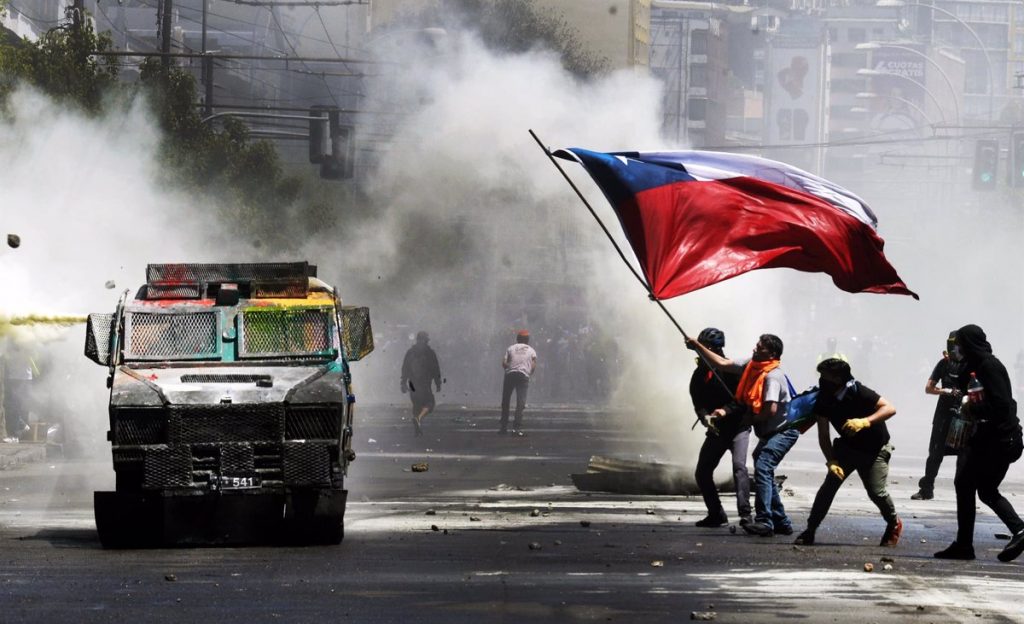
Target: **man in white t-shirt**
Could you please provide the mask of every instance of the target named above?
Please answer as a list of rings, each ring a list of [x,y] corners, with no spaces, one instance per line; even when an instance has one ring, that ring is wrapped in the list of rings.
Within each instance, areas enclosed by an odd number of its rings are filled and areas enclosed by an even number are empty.
[[[512,430],[513,434],[522,435],[521,427],[523,414],[526,403],[529,381],[535,369],[537,360],[537,353],[529,344],[529,333],[526,329],[518,331],[516,343],[508,347],[502,361],[502,366],[505,371],[502,394],[500,429],[498,434],[507,434],[511,395],[514,389],[516,395],[516,407]]]

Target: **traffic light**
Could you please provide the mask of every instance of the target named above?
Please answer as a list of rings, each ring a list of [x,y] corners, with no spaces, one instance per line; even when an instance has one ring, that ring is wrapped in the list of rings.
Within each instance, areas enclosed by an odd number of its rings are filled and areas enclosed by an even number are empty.
[[[972,182],[972,187],[976,190],[994,190],[996,186],[999,155],[999,141],[995,139],[979,139],[976,144]]]
[[[332,180],[344,179],[353,177],[354,167],[354,130],[352,126],[340,124],[339,111],[331,109],[328,114],[329,140],[329,151],[323,155],[323,159],[320,163],[320,177]]]
[[[1012,135],[1008,161],[1009,161],[1009,185],[1016,187],[1024,187],[1024,132],[1017,132]]]
[[[329,152],[329,147],[327,142],[328,134],[328,111],[330,107],[321,105],[315,105],[310,108],[309,115],[309,162],[315,164],[321,163]]]

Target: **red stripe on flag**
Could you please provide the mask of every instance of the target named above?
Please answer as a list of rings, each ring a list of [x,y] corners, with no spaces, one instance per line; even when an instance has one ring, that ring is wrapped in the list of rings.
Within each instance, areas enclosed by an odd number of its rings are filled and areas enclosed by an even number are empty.
[[[847,291],[917,295],[909,290],[883,255],[884,242],[870,226],[817,197],[749,176],[710,181],[680,182],[643,191],[616,211],[655,296],[661,300],[690,292],[752,270],[785,267],[808,272],[826,272],[838,287]]]

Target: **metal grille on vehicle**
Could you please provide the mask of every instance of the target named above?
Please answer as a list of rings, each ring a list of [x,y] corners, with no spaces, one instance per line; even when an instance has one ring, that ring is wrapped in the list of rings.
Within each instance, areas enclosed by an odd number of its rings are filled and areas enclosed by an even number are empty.
[[[256,383],[262,381],[268,382],[272,381],[271,375],[255,374],[185,374],[180,377],[181,383]]]
[[[174,406],[170,407],[170,439],[176,444],[218,443],[223,442],[276,442],[282,440],[284,425],[284,407],[278,404],[249,404]]]
[[[217,312],[162,314],[134,312],[128,314],[128,359],[158,359],[208,357],[217,355],[218,339]]]
[[[285,429],[285,439],[290,440],[319,439],[337,440],[340,433],[342,414],[342,405],[315,405],[313,406],[291,406],[286,410]]]
[[[114,438],[114,445],[139,445],[162,444],[167,443],[167,423],[166,412],[160,408],[150,409],[120,409],[114,412],[113,424]]]
[[[247,444],[226,444],[220,447],[220,468],[221,474],[230,475],[248,475],[255,473],[254,456],[252,445]]]
[[[285,442],[282,448],[283,474],[285,483],[289,485],[318,485],[330,483],[330,454],[328,446],[298,442]]]
[[[166,447],[159,449],[149,449],[144,456],[143,487],[147,489],[161,489],[169,487],[186,487],[192,485],[192,458],[187,448],[170,448]]]
[[[325,352],[332,348],[329,335],[330,321],[330,311],[325,309],[265,309],[253,308],[245,311],[242,316],[242,355],[250,357],[264,355],[300,355]]]

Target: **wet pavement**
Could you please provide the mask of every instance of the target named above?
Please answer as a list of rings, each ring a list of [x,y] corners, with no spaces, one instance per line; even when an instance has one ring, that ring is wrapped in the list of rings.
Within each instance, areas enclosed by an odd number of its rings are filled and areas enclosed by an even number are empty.
[[[979,559],[973,562],[937,561],[930,554],[951,542],[955,529],[951,463],[943,468],[935,501],[910,501],[924,457],[897,451],[890,488],[907,527],[898,548],[878,547],[884,525],[856,479],[844,486],[813,547],[794,547],[792,537],[756,538],[725,528],[703,530],[692,525],[705,511],[698,497],[649,497],[577,492],[568,474],[583,471],[591,454],[647,459],[656,443],[632,430],[629,419],[609,412],[561,409],[532,414],[526,437],[496,435],[496,415],[492,410],[441,409],[425,421],[425,437],[414,438],[404,409],[361,406],[355,447],[359,455],[351,470],[345,542],[337,547],[260,547],[105,551],[100,548],[92,518],[92,490],[112,487],[110,460],[41,460],[0,472],[0,622],[196,621],[215,618],[221,622],[308,622],[317,619],[360,622],[676,622],[711,613],[718,622],[1020,622],[1023,614],[1017,597],[1024,560],[1004,565],[994,558],[1005,542],[994,536],[1007,531],[986,508],[979,514],[975,545]],[[803,438],[778,471],[786,476],[784,501],[799,532],[824,469],[814,435]],[[1003,492],[1024,508],[1024,475],[1019,464],[1012,467]],[[427,463],[426,472],[412,472],[415,463]]]

